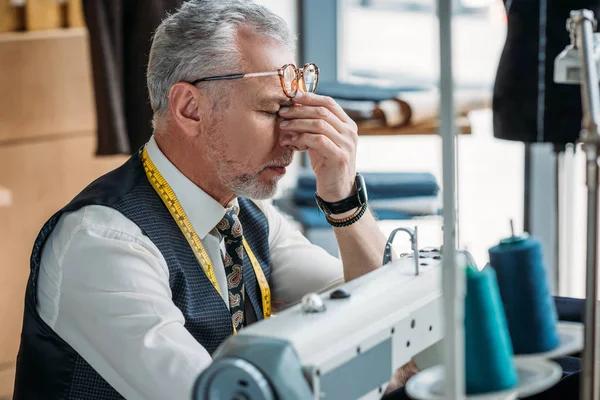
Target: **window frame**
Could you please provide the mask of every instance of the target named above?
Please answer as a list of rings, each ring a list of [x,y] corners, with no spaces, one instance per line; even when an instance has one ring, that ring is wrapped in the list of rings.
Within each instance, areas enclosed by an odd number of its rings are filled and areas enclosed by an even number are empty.
[[[301,0],[298,2],[300,37],[299,47],[301,60],[309,60],[319,66],[320,74],[320,81],[324,81],[335,82],[339,80],[340,72],[340,58],[338,42],[341,30],[341,22],[340,14],[341,0]]]

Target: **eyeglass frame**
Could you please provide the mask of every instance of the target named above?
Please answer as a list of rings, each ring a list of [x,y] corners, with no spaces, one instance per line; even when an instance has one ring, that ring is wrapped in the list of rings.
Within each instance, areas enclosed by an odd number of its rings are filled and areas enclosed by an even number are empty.
[[[200,78],[188,83],[192,84],[194,86],[201,82],[223,80],[229,80],[247,78],[269,76],[279,76],[281,85],[285,95],[289,98],[294,98],[300,88],[300,82],[304,77],[304,71],[308,65],[313,65],[315,68],[315,72],[316,76],[313,94],[316,90],[319,79],[319,69],[317,65],[313,63],[305,63],[300,71],[294,64],[286,64],[275,71],[248,73],[240,73]],[[285,84],[283,71],[290,66],[294,68],[298,82],[298,89],[293,96],[290,96],[285,88]],[[305,83],[304,86],[306,88]]]

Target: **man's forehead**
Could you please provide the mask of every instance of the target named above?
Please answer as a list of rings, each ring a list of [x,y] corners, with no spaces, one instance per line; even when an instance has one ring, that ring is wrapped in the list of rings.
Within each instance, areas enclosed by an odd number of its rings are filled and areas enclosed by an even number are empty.
[[[294,53],[282,43],[272,38],[257,34],[251,29],[247,28],[243,28],[239,30],[238,38],[240,50],[243,56],[245,64],[252,69],[258,69],[261,71],[248,71],[251,72],[258,72],[270,70],[274,71],[281,67],[285,64],[294,62]]]

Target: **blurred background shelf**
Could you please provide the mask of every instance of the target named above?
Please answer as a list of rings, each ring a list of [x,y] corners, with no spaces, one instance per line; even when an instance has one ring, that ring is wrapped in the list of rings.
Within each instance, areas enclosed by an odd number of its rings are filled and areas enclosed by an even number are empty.
[[[95,178],[121,164],[125,156],[96,157],[96,119],[87,33],[83,27],[22,32],[0,32],[0,93],[9,93],[0,99],[0,204],[3,198],[2,188],[10,188],[12,200],[10,207],[0,207],[0,321],[0,399],[12,397],[15,358],[17,354],[21,327],[24,290],[29,271],[29,257],[33,242],[42,225],[48,218]]]
[[[439,135],[439,120],[435,119],[424,123],[414,124],[410,124],[398,127],[390,127],[374,123],[365,122],[358,124],[359,132],[360,136],[397,135]],[[471,124],[468,117],[458,117],[456,120],[458,130],[457,134],[472,134]]]
[[[0,34],[0,57],[3,61],[0,67],[0,87],[3,93],[11,94],[0,99],[0,143],[46,138],[50,139],[63,135],[89,135],[95,128],[95,120],[91,70],[88,54],[87,34],[84,28],[76,28],[29,32],[13,32]]]
[[[29,31],[42,31],[61,28],[85,27],[82,4],[82,0],[67,0],[62,2],[55,0],[0,0],[0,32]]]

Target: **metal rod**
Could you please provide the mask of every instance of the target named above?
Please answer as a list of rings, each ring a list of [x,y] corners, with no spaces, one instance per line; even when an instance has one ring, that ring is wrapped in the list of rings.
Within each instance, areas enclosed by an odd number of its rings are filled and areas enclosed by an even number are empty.
[[[598,277],[597,270],[597,251],[596,244],[598,225],[597,221],[598,217],[598,150],[597,145],[586,145],[587,169],[586,173],[587,191],[587,238],[586,261],[586,298],[585,321],[585,335],[582,372],[583,374],[581,396],[581,400],[596,400],[600,398],[597,351],[596,351],[598,340],[597,333],[597,298],[598,286],[597,281]]]
[[[555,262],[555,266],[553,280],[553,296],[560,296],[560,287],[561,273],[560,269],[561,265],[562,249],[563,251],[562,242],[562,238],[561,231],[562,227],[561,212],[562,203],[561,198],[561,157],[562,151],[555,151],[554,154],[555,167],[554,176],[554,212],[555,228],[554,232],[555,242],[554,254]]]
[[[455,216],[456,224],[456,230],[455,239],[456,249],[461,248],[461,231],[460,226],[458,222],[460,217],[460,211],[458,206],[460,199],[460,193],[459,186],[460,188],[459,175],[459,170],[460,166],[458,162],[459,158],[459,144],[460,136],[456,134],[454,135],[455,153],[455,190],[455,198],[456,206],[455,210],[456,212]]]
[[[462,266],[457,266],[456,236],[457,226],[456,220],[455,153],[456,131],[454,117],[452,57],[452,0],[438,0],[440,51],[440,77],[441,123],[443,179],[443,240],[442,257],[445,328],[444,343],[444,367],[445,373],[444,388],[445,398],[456,400],[465,400],[464,333],[464,285],[465,275]]]
[[[577,47],[580,53],[582,64],[582,83],[581,87],[582,93],[582,99],[583,119],[582,123],[583,129],[581,139],[585,141],[597,141],[599,137],[598,128],[600,121],[600,90],[598,84],[598,72],[596,63],[594,59],[594,20],[593,14],[590,10],[574,11],[572,17],[577,23]],[[576,16],[579,15],[579,20]]]
[[[600,93],[598,83],[598,72],[594,57],[594,40],[593,35],[595,22],[593,13],[588,10],[571,11],[571,22],[575,24],[576,42],[582,64],[581,73],[581,90],[583,114],[581,138],[586,156],[586,181],[588,198],[587,213],[586,289],[585,332],[585,347],[583,357],[583,365],[581,387],[581,400],[597,400],[600,396],[600,378],[598,374],[597,339],[597,318],[598,282],[597,260],[598,214],[598,146],[600,136],[598,130],[600,107]]]

